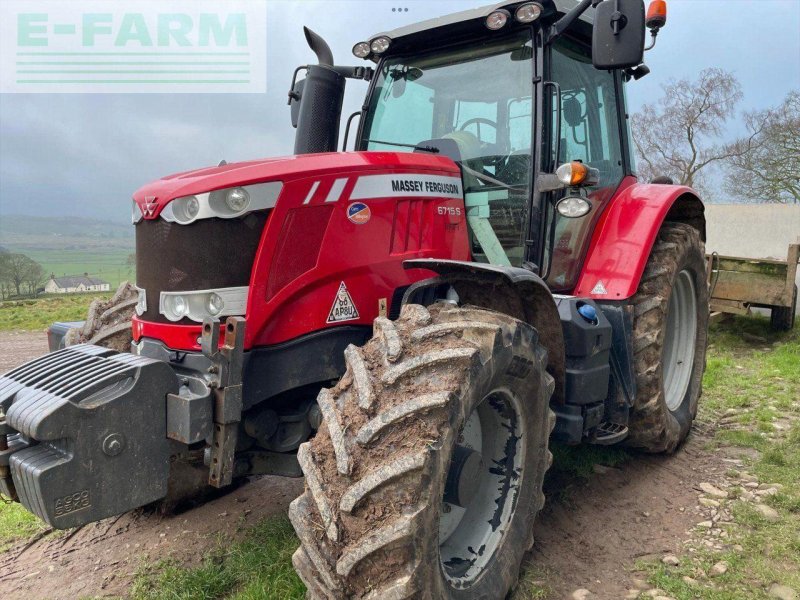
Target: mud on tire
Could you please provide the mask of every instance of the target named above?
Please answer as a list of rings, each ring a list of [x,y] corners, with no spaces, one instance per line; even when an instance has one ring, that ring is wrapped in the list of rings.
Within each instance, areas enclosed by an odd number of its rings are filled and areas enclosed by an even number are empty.
[[[334,388],[320,392],[318,401],[325,420],[315,438],[301,446],[297,455],[306,477],[306,491],[291,504],[289,515],[302,544],[292,559],[312,599],[469,599],[502,597],[517,581],[522,556],[533,544],[532,522],[544,503],[542,477],[552,461],[547,442],[555,420],[548,406],[554,380],[545,372],[546,354],[533,327],[499,313],[468,307],[406,305],[397,321],[377,318],[374,337],[361,349],[350,346],[346,351],[347,372]],[[465,494],[477,498],[465,508],[443,502],[446,488],[452,496],[451,456],[463,454],[475,436],[475,417],[480,420],[483,461],[479,473],[481,484]],[[440,526],[450,534],[440,552]],[[498,442],[505,444],[500,452],[491,452]],[[489,502],[480,502],[481,491]]]
[[[637,388],[637,393],[629,425],[630,434],[626,444],[650,452],[673,452],[688,435],[697,412],[698,401],[702,391],[702,379],[705,368],[709,309],[704,246],[697,230],[687,224],[667,222],[661,229],[648,261],[637,294],[633,297],[634,313],[634,327],[633,338]],[[689,280],[694,291],[694,318],[696,322],[693,357],[676,355],[678,362],[687,358],[693,362],[685,374],[688,379],[685,391],[670,399],[665,382],[666,364],[665,343],[677,323],[670,323],[670,310],[679,310],[670,300],[681,276]],[[691,315],[681,315],[674,319],[679,325]]]

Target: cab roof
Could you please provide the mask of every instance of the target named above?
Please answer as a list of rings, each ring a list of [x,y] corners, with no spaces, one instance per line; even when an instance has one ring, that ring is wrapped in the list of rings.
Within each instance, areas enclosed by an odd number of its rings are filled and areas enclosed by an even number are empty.
[[[422,21],[392,30],[373,35],[369,39],[386,36],[392,40],[391,52],[399,46],[412,46],[422,33],[427,38],[435,37],[439,33],[448,33],[447,37],[458,37],[462,30],[465,34],[470,30],[474,30],[477,24],[488,34],[501,32],[491,32],[485,28],[484,22],[487,16],[498,9],[507,9],[513,16],[515,9],[531,0],[507,1],[454,13]],[[564,14],[579,5],[579,0],[537,0],[544,8],[540,21],[552,21],[559,13]],[[594,10],[588,9],[578,19],[587,25],[592,26]],[[525,26],[515,22],[511,18],[510,22],[511,26]]]

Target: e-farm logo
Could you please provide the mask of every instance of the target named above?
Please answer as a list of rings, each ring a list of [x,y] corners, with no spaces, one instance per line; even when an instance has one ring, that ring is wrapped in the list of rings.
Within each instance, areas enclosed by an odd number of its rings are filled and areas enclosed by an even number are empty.
[[[0,5],[0,93],[262,93],[266,91],[266,0],[181,0],[158,2],[151,0],[1,0]]]

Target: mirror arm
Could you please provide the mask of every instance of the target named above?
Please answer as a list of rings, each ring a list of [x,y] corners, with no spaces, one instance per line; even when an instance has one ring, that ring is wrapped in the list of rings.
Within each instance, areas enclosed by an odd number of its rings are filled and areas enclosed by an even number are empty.
[[[562,35],[570,26],[575,21],[590,7],[595,7],[604,0],[582,0],[578,5],[563,16],[551,26],[547,41],[547,43],[550,43]]]
[[[293,75],[288,96],[288,100],[287,104],[291,105],[293,101],[299,101],[301,96],[294,91],[296,86],[297,77],[300,71],[305,69],[306,70],[308,69],[308,65],[304,65],[296,68]]]

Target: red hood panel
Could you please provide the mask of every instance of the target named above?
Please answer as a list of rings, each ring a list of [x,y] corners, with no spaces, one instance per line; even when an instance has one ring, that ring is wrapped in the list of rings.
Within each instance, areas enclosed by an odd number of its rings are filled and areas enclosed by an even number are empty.
[[[134,199],[143,209],[146,201],[148,205],[147,219],[157,218],[164,206],[173,199],[230,187],[273,181],[287,181],[312,176],[319,176],[336,172],[356,170],[392,172],[395,168],[460,172],[455,163],[449,158],[429,154],[400,152],[349,152],[345,153],[329,153],[282,157],[243,162],[211,167],[170,175],[142,187],[134,193]]]

